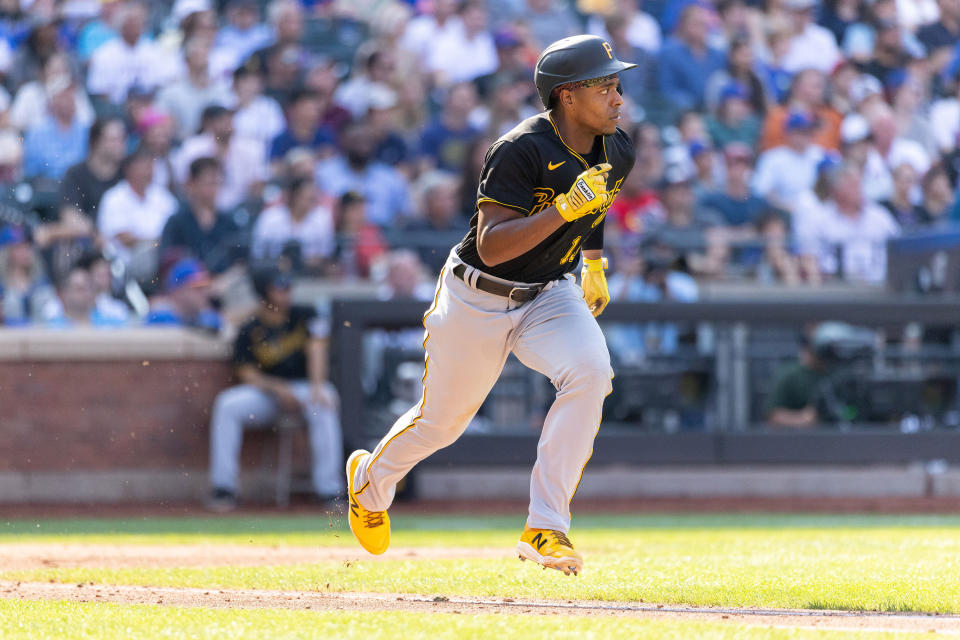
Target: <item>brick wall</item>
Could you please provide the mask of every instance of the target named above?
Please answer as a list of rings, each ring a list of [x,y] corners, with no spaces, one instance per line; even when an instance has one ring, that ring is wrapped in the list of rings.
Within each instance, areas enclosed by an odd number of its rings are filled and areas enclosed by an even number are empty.
[[[154,330],[137,329],[120,332],[50,332],[23,330],[0,330],[0,476],[14,488],[33,481],[33,489],[21,491],[21,495],[44,501],[56,501],[57,497],[36,489],[38,478],[70,478],[112,477],[153,472],[151,478],[191,477],[185,486],[131,488],[135,494],[172,498],[194,496],[205,483],[208,462],[210,413],[217,393],[233,383],[228,344],[212,338],[172,329]],[[244,440],[243,469],[258,471],[274,459],[274,437],[268,433],[251,433]],[[297,435],[303,441],[295,443],[295,461],[299,469],[307,469],[306,435]],[[92,488],[84,494],[96,499],[98,489]],[[0,493],[0,502],[13,498]]]

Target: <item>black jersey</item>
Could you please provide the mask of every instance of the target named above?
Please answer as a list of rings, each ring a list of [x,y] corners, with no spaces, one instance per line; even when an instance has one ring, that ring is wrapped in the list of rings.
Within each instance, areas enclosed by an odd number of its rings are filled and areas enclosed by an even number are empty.
[[[457,248],[457,253],[464,262],[488,274],[511,281],[538,283],[558,279],[577,266],[581,249],[600,249],[603,245],[603,228],[607,207],[563,225],[537,246],[516,258],[492,267],[482,263],[477,250],[477,230],[480,204],[491,202],[531,215],[550,207],[557,195],[568,191],[579,174],[591,166],[605,162],[613,165],[607,179],[608,190],[614,198],[635,162],[635,151],[627,134],[619,128],[613,135],[597,136],[592,152],[583,157],[564,143],[548,111],[526,119],[488,148],[481,174],[477,200],[477,210],[471,220],[470,229]]]

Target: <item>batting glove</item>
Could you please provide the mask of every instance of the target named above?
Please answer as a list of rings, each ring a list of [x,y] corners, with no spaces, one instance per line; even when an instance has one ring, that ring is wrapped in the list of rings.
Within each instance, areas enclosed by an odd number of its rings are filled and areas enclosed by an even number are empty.
[[[607,266],[607,258],[591,259],[584,258],[584,264],[581,271],[581,284],[585,300],[594,317],[599,316],[604,310],[610,300],[610,296],[604,270]]]
[[[565,194],[560,194],[555,198],[554,203],[559,213],[566,221],[571,222],[592,212],[606,205],[610,200],[610,196],[607,190],[607,174],[613,167],[607,163],[603,163],[592,167],[583,172],[578,176],[570,190]]]

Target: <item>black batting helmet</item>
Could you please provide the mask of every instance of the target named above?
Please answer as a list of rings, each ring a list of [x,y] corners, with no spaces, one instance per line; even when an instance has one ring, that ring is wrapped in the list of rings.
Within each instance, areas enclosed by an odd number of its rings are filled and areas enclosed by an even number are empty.
[[[608,76],[636,67],[638,65],[622,62],[616,58],[610,44],[599,37],[587,35],[578,35],[558,40],[547,47],[540,56],[536,64],[534,80],[542,103],[546,108],[550,108],[550,96],[555,88],[564,84]]]

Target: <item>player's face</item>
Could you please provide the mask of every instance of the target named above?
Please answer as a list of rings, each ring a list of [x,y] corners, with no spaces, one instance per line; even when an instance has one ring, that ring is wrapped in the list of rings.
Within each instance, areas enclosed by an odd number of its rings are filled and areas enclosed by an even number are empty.
[[[581,125],[597,134],[609,135],[615,133],[621,118],[621,108],[624,102],[622,97],[617,90],[620,82],[616,77],[602,84],[592,87],[585,87],[574,90],[574,105],[577,118]]]

